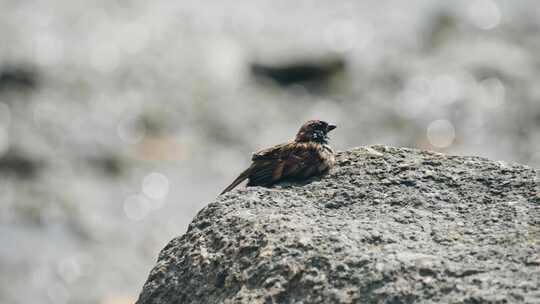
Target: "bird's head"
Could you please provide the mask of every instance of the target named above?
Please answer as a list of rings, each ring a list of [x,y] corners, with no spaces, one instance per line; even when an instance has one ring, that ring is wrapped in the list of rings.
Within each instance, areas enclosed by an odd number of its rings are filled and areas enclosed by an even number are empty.
[[[324,121],[316,120],[310,120],[303,124],[299,130],[294,141],[299,142],[315,142],[323,144],[327,143],[329,138],[327,134],[332,130],[336,128],[336,125],[330,124]]]

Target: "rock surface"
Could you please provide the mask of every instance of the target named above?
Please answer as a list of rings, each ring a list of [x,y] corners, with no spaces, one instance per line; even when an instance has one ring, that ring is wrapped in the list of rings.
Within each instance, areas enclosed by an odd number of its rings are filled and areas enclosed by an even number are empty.
[[[373,146],[339,153],[337,166],[326,176],[312,180],[303,185],[286,183],[271,189],[257,187],[234,191],[222,196],[199,212],[184,235],[173,240],[164,248],[141,293],[138,303],[414,303],[517,303],[540,303],[540,174],[532,168],[474,157],[452,156],[410,149]]]

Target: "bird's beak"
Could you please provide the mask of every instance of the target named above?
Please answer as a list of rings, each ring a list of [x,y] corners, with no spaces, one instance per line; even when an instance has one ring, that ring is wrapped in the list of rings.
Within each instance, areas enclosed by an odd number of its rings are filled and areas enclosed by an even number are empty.
[[[338,126],[331,124],[329,124],[327,128],[328,132],[336,128]]]

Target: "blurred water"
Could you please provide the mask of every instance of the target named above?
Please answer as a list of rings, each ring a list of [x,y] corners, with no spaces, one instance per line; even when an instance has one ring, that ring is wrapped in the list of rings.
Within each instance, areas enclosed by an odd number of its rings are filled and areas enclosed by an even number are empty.
[[[540,167],[540,56],[540,8],[535,1],[455,1],[447,3],[428,1],[296,1],[293,7],[289,1],[136,1],[29,1],[0,1],[0,69],[21,64],[37,75],[35,81],[16,88],[0,88],[0,152],[6,165],[0,167],[0,303],[130,303],[135,299],[160,250],[171,238],[184,232],[191,218],[248,164],[251,151],[290,139],[303,121],[316,117],[335,122],[339,125],[331,141],[338,150],[375,143],[432,149],[455,154],[471,154]],[[314,95],[300,85],[284,89],[255,82],[249,75],[250,62],[270,64],[294,60],[323,58],[342,55],[347,64],[346,73],[334,79],[328,92]]]

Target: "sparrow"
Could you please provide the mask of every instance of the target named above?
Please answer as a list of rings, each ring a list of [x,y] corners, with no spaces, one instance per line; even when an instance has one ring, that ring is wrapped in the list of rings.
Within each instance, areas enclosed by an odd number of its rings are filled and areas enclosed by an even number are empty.
[[[229,186],[225,188],[221,194],[223,194],[231,190],[246,179],[248,179],[247,186],[260,186],[269,187],[276,183],[285,179],[296,179],[303,180],[313,176],[324,174],[335,164],[334,152],[328,144],[328,133],[337,127],[322,120],[310,120],[303,124],[292,141],[274,146],[254,153],[251,158],[252,164],[235,179]]]

